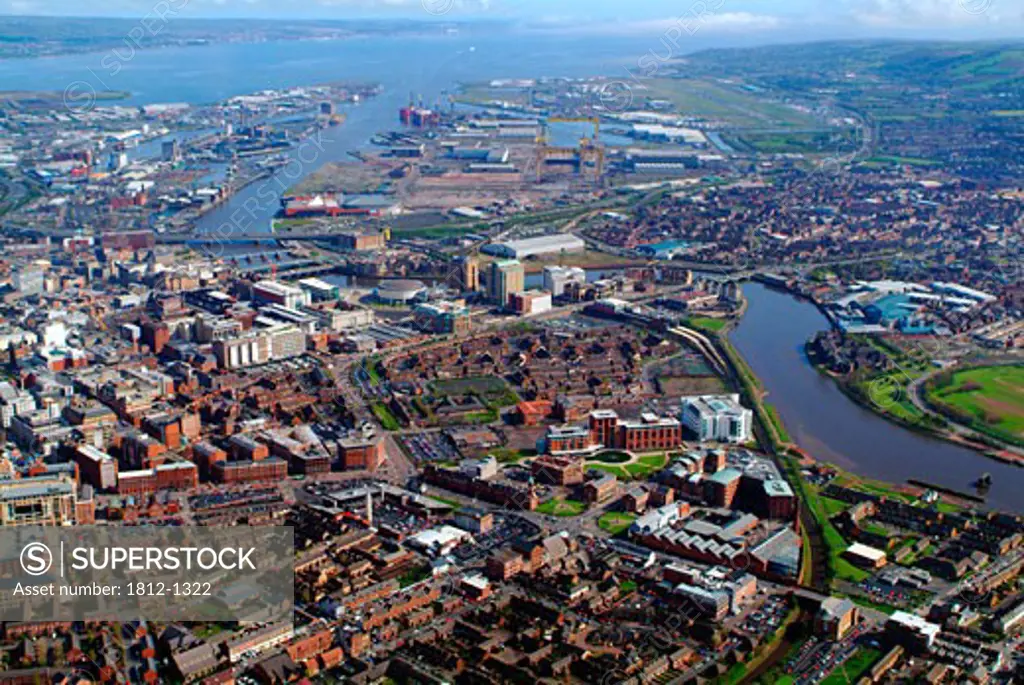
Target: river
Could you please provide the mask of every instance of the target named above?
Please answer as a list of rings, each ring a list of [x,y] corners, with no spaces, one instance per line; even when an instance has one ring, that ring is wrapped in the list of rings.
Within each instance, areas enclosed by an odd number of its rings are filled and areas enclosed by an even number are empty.
[[[121,90],[131,94],[122,104],[137,105],[168,102],[211,103],[260,90],[342,81],[376,82],[384,87],[380,96],[340,109],[348,120],[291,150],[292,162],[281,169],[275,177],[254,183],[197,221],[196,232],[229,235],[269,232],[282,193],[327,163],[347,159],[349,152],[368,147],[373,134],[398,127],[398,111],[412,96],[431,104],[461,83],[503,78],[583,77],[605,75],[624,80],[629,78],[625,66],[633,65],[658,41],[659,34],[626,38],[519,34],[496,31],[485,34],[390,38],[226,44],[138,51],[123,62],[110,53],[0,61],[0,90],[49,90],[72,93],[73,98],[92,91]],[[707,40],[686,46],[692,50],[711,45]]]
[[[992,507],[1019,512],[1024,511],[1024,469],[996,462],[977,452],[907,430],[880,417],[854,403],[841,392],[835,382],[817,372],[810,364],[804,351],[804,343],[829,323],[813,304],[756,283],[743,286],[749,305],[746,315],[731,336],[732,342],[762,382],[768,394],[767,400],[777,407],[788,430],[795,442],[815,457],[868,477],[896,483],[916,478],[971,493],[971,483],[984,472],[992,473],[994,483],[987,497]]]

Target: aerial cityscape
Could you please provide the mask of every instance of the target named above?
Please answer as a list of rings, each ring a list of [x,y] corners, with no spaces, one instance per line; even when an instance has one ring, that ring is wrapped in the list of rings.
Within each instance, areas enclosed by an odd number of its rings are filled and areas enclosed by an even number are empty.
[[[102,534],[113,545],[156,530],[178,536],[288,529],[282,566],[293,581],[264,590],[223,573],[205,584],[183,571],[167,583],[129,584],[166,607],[126,619],[94,604],[55,600],[46,614],[26,594],[34,556],[0,536],[0,685],[390,683],[808,684],[1024,682],[1024,14],[996,0],[850,1],[851,14],[768,15],[760,3],[708,0],[685,8],[568,0],[555,18],[534,0],[282,3],[97,2],[88,12],[62,1],[0,5],[0,534]]]

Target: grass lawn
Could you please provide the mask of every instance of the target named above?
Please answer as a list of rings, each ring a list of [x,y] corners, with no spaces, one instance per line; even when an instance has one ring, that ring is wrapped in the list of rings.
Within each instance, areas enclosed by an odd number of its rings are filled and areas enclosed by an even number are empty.
[[[849,659],[836,669],[823,681],[821,685],[843,685],[857,683],[862,675],[881,657],[881,652],[875,649],[863,648],[857,650]]]
[[[769,403],[764,403],[765,412],[772,424],[780,441],[784,443],[791,443],[792,439],[786,430],[781,418],[776,407]]]
[[[392,431],[400,430],[401,427],[398,420],[387,406],[382,403],[377,402],[370,405],[371,410],[382,426],[385,430]]]
[[[611,474],[624,481],[639,480],[645,479],[652,474],[661,470],[668,464],[668,456],[662,453],[639,456],[635,462],[622,465],[602,463],[595,461],[588,461],[585,467],[596,469]]]
[[[895,607],[886,604],[878,603],[864,597],[850,595],[849,599],[856,604],[879,611],[888,615],[892,614],[899,610]]]
[[[867,164],[894,164],[910,166],[915,166],[930,167],[940,165],[937,160],[922,158],[893,156],[884,155],[880,156],[874,156],[867,160]]]
[[[704,317],[695,317],[686,320],[685,325],[694,328],[714,333],[722,331],[728,323],[728,320],[724,319]]]
[[[405,588],[415,584],[430,577],[431,575],[431,570],[429,566],[424,566],[422,567],[414,568],[399,577],[400,587]]]
[[[615,476],[621,480],[629,480],[631,476],[625,469],[624,467],[620,466],[598,463],[592,463],[588,462],[585,468],[598,470]]]
[[[525,458],[536,456],[538,452],[534,449],[520,449],[500,448],[491,450],[490,455],[495,457],[498,462],[502,464],[513,464],[518,462]]]
[[[637,588],[637,583],[632,580],[627,580],[620,583],[619,587],[620,591],[623,595],[628,594],[634,592]]]
[[[428,495],[429,499],[445,504],[452,507],[453,509],[457,510],[461,509],[462,505],[457,501],[453,499],[449,499],[433,495]]]
[[[580,501],[558,498],[554,498],[541,504],[536,511],[542,514],[567,518],[579,516],[587,509],[587,505]]]
[[[619,534],[628,529],[637,518],[635,514],[619,512],[610,512],[601,516],[598,520],[598,526],[603,530],[614,536]]]
[[[869,577],[869,573],[853,565],[842,556],[849,544],[830,521],[823,500],[826,499],[820,496],[817,488],[807,484],[806,489],[807,494],[806,502],[822,526],[823,536],[829,552],[829,564],[832,575],[836,578],[858,583]]]
[[[618,451],[608,451],[606,452],[601,452],[593,457],[593,461],[610,464],[621,464],[625,462],[630,461],[632,457],[626,453]]]
[[[830,518],[846,510],[850,505],[847,503],[842,501],[823,496],[821,499],[825,512]]]
[[[206,623],[193,630],[193,634],[200,639],[207,640],[211,638],[224,630],[222,626],[218,623]]]
[[[976,422],[972,427],[997,437],[1004,436],[1014,440],[1024,439],[1024,366],[1006,366],[1002,367],[984,367],[953,373],[951,384],[929,391],[929,399],[935,403],[947,406],[974,418]]]
[[[381,379],[378,370],[379,357],[371,357],[364,360],[362,366],[367,375],[370,385],[375,387],[380,385]]]

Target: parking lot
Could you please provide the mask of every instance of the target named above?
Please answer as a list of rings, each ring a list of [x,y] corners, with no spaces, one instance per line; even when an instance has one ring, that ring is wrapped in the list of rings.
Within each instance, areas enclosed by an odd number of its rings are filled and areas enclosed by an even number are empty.
[[[816,635],[809,638],[785,665],[785,673],[793,677],[793,682],[802,685],[807,685],[820,682],[830,673],[844,663],[855,653],[866,630],[865,624],[861,623],[853,629],[849,635],[841,641],[835,642]]]
[[[760,607],[748,615],[738,627],[746,633],[759,636],[769,634],[778,629],[790,609],[785,598],[773,595],[767,598]]]
[[[463,458],[444,434],[438,431],[400,435],[397,439],[402,448],[409,454],[417,465],[422,465],[430,463],[441,464],[451,464],[459,461]]]

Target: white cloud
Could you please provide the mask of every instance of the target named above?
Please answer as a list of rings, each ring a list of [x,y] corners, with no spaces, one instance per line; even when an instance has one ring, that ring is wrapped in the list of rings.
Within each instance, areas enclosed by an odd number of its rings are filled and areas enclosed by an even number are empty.
[[[785,24],[785,20],[777,16],[744,12],[706,12],[685,13],[675,17],[661,19],[629,22],[585,24],[577,27],[578,30],[598,33],[628,35],[638,35],[683,30],[690,34],[703,33],[721,34],[730,33],[755,33],[776,29]]]
[[[844,0],[849,16],[858,23],[869,26],[906,28],[925,27],[968,27],[986,23],[995,23],[1014,19],[1006,10],[1008,0]]]

